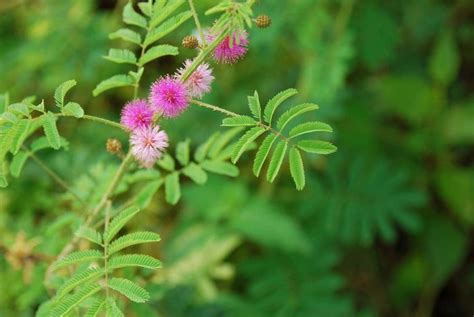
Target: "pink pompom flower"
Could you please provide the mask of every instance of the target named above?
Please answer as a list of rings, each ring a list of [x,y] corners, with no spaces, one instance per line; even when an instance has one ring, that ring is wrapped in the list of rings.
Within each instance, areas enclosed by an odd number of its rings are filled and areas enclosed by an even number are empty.
[[[131,147],[131,151],[134,156],[140,163],[143,167],[147,168],[151,168],[161,156],[164,151],[168,145],[168,138],[167,133],[159,129],[159,126],[152,127],[151,125],[147,127],[141,127],[134,130],[131,135],[130,140]]]
[[[248,38],[248,33],[244,30],[239,32],[235,31],[230,35],[224,38],[224,40],[220,43],[219,43],[214,52],[213,57],[217,62],[227,64],[233,64],[237,62],[245,56],[247,51],[247,47],[249,43]],[[213,35],[207,35],[211,41],[216,37]],[[232,37],[232,47],[230,44]]]
[[[130,130],[134,130],[140,127],[144,127],[148,126],[152,123],[153,117],[153,111],[145,100],[135,100],[127,103],[123,108],[121,114],[121,124]]]
[[[201,98],[206,93],[210,92],[211,88],[211,84],[215,77],[212,74],[212,70],[207,63],[204,63],[199,65],[196,69],[188,78],[184,83],[186,87],[187,91],[189,97],[196,98]],[[190,68],[193,62],[193,61],[189,59],[184,62],[183,67],[178,70],[174,78],[182,79],[183,74]]]
[[[154,111],[161,113],[166,117],[175,117],[179,115],[187,108],[189,104],[186,87],[180,80],[169,76],[162,77],[153,83],[150,89],[149,103]]]

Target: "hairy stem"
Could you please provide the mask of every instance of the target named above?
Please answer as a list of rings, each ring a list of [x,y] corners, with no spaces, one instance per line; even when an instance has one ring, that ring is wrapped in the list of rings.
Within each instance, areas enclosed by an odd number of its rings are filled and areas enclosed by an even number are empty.
[[[50,177],[64,189],[70,193],[78,202],[85,206],[86,204],[79,195],[77,195],[71,187],[56,173],[52,170],[38,157],[32,152],[28,150],[25,146],[22,146],[22,149],[27,152],[27,153]]]
[[[101,209],[103,209],[107,202],[111,197],[113,193],[127,169],[133,158],[133,157],[130,151],[125,157],[120,166],[114,175],[113,178],[104,194],[103,195],[100,201],[96,206],[89,214],[84,222],[84,224],[79,228],[78,232],[66,246],[62,250],[57,258],[61,258],[67,255],[72,252],[75,246],[80,239],[80,235],[84,229],[90,225]],[[45,280],[45,284],[48,284],[51,278],[52,272],[52,262],[46,271]]]
[[[123,131],[127,131],[125,127],[119,123],[103,118],[90,115],[84,115],[81,119],[92,121],[106,125],[123,130]],[[66,117],[66,115],[59,113],[55,114],[59,117]]]
[[[206,45],[206,40],[201,26],[197,12],[194,5],[193,0],[189,0],[189,6],[193,15],[193,16],[196,26],[199,35],[203,46],[205,47]]]
[[[109,286],[108,281],[109,283],[108,268],[108,259],[109,255],[108,252],[108,248],[109,242],[104,239],[104,259],[105,279],[105,284],[106,300],[108,300],[109,296]],[[104,236],[108,229],[110,218],[111,201],[109,199],[106,204],[104,222]]]

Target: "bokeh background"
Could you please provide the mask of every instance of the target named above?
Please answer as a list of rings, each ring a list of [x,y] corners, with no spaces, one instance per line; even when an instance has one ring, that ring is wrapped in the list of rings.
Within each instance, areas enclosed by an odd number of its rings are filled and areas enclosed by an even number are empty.
[[[257,90],[264,101],[288,86],[299,89],[298,101],[316,102],[322,108],[313,116],[332,125],[338,152],[327,157],[306,157],[307,188],[297,193],[287,170],[283,171],[273,186],[252,176],[250,157],[240,162],[240,178],[212,177],[204,187],[185,182],[182,201],[174,208],[165,203],[162,194],[156,195],[147,210],[133,224],[162,234],[160,245],[144,249],[163,260],[166,269],[154,276],[145,275],[152,298],[150,305],[127,305],[127,316],[213,317],[222,316],[334,317],[343,316],[472,316],[474,312],[474,253],[472,229],[474,222],[474,1],[464,0],[260,0],[254,12],[269,14],[274,22],[269,29],[250,29],[251,48],[245,60],[231,67],[216,65],[213,91],[205,100],[240,113],[247,113],[246,96]],[[100,0],[0,0],[0,93],[8,91],[15,102],[33,94],[50,103],[55,86],[74,77],[79,83],[70,96],[93,114],[117,120],[123,104],[131,97],[130,89],[117,89],[93,98],[90,91],[103,79],[126,69],[101,59],[111,47],[125,47],[122,42],[109,40],[107,35],[121,26],[121,10],[126,1]],[[0,317],[33,316],[39,304],[48,298],[42,282],[45,266],[70,236],[82,213],[69,204],[63,192],[32,162],[27,163],[22,177],[0,192]],[[41,158],[79,190],[93,192],[101,175],[112,172],[118,162],[103,149],[107,137],[122,137],[110,129],[70,119],[59,126],[70,142],[69,151],[41,153]],[[164,124],[173,141],[191,137],[194,146],[219,129],[220,115],[192,107],[182,117]],[[141,95],[146,95],[146,86],[159,75],[170,73],[195,52],[182,48],[179,57],[165,58],[151,64],[145,73]],[[191,20],[164,40],[179,47],[182,37],[194,31]],[[217,1],[195,0],[201,14]],[[210,17],[203,17],[205,24],[213,23]]]

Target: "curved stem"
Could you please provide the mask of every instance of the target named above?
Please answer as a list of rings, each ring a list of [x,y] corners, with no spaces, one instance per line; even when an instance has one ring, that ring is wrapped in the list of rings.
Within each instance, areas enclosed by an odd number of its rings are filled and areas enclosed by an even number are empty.
[[[123,130],[123,131],[127,131],[125,127],[119,123],[104,118],[98,117],[91,115],[84,115],[84,116],[79,119],[83,119],[91,121],[92,121],[106,125]],[[71,116],[67,116],[61,113],[56,113],[55,115],[59,117],[69,117]]]
[[[194,5],[193,0],[189,0],[189,6],[193,15],[193,16],[199,36],[200,36],[202,44],[205,48],[206,45],[206,40],[201,26],[197,12],[195,9]]]

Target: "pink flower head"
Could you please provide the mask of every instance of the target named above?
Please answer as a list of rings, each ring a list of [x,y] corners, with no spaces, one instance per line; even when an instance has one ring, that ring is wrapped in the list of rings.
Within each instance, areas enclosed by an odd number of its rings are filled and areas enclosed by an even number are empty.
[[[128,103],[123,107],[121,115],[121,124],[130,130],[133,130],[140,127],[145,127],[150,125],[153,119],[153,111],[145,100],[135,100]]]
[[[147,127],[142,127],[138,128],[132,132],[130,139],[131,151],[134,156],[140,163],[143,167],[147,168],[151,168],[160,157],[168,145],[168,138],[167,133],[159,129],[159,126],[152,127],[151,125]]]
[[[202,98],[203,95],[211,90],[211,84],[214,79],[214,76],[212,76],[212,70],[207,63],[204,63],[199,65],[196,69],[188,78],[184,83],[187,89],[188,95],[193,98]],[[181,79],[184,73],[189,69],[193,62],[189,59],[185,61],[185,62],[183,67],[179,69],[175,76],[177,79]]]
[[[219,43],[214,52],[213,56],[216,61],[222,63],[229,64],[233,64],[237,62],[244,57],[247,51],[247,47],[249,43],[248,38],[248,33],[244,30],[240,32],[234,32],[229,36],[225,37],[223,41]],[[216,37],[213,35],[208,35],[212,41]],[[232,48],[230,41],[232,35]]]
[[[186,88],[184,84],[178,79],[168,76],[162,77],[153,83],[151,87],[149,101],[153,110],[162,113],[166,117],[175,117],[181,114],[189,105]]]

